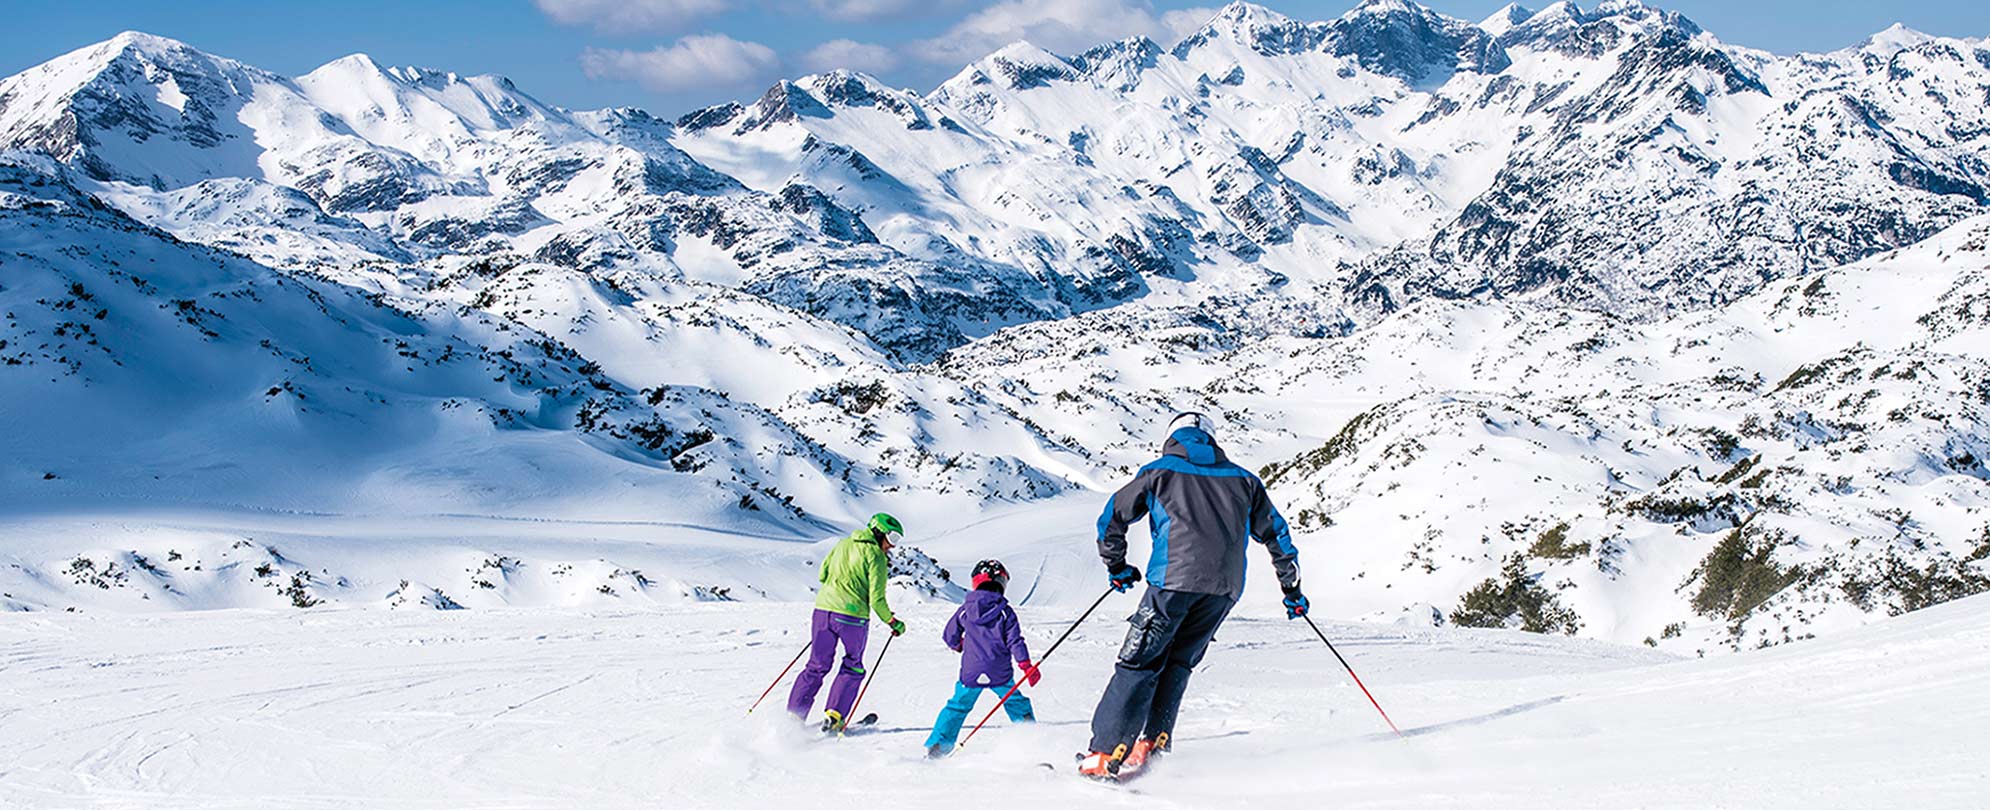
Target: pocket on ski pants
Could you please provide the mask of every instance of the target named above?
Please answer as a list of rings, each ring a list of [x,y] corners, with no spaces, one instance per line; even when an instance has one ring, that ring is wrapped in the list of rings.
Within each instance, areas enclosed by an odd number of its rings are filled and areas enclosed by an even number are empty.
[[[1130,628],[1119,655],[1119,663],[1137,669],[1148,668],[1164,657],[1175,630],[1175,622],[1155,609],[1152,604],[1142,604],[1135,614],[1129,618]]]

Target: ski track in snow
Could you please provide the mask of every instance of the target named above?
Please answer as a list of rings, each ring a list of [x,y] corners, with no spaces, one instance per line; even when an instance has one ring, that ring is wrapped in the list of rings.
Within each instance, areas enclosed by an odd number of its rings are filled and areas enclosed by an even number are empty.
[[[10,614],[0,620],[0,804],[9,807],[364,807],[787,806],[858,800],[880,807],[938,807],[995,791],[1012,805],[1190,807],[1312,800],[1343,807],[1976,807],[1989,784],[1971,740],[1990,719],[1990,598],[1975,597],[1818,641],[1705,660],[1681,660],[1640,648],[1516,633],[1342,623],[1324,625],[1405,731],[1397,740],[1304,626],[1245,614],[1227,624],[1190,691],[1175,753],[1133,786],[1115,792],[1042,767],[1084,746],[1091,705],[1106,678],[1132,596],[1117,596],[1046,663],[1034,728],[996,721],[949,760],[925,762],[921,735],[949,691],[957,660],[936,641],[947,605],[907,606],[911,634],[883,664],[865,703],[884,717],[877,732],[830,740],[784,718],[780,688],[753,717],[743,713],[806,629],[806,604],[725,604],[633,611],[213,611],[156,615]],[[1033,644],[1046,645],[1071,617],[1065,606],[1021,610]]]

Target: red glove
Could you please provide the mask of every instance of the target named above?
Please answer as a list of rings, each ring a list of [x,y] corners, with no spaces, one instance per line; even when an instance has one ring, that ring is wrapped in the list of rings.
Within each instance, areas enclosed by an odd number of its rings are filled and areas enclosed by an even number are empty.
[[[1030,685],[1034,687],[1040,682],[1041,676],[1040,670],[1028,660],[1026,659],[1018,663],[1022,673],[1022,677]]]

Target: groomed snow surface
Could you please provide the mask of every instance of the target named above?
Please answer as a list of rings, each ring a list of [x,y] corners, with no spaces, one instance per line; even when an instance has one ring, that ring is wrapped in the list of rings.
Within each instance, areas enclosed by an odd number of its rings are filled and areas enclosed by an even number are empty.
[[[1306,626],[1260,611],[1239,612],[1224,628],[1190,689],[1175,755],[1130,787],[1096,786],[1072,774],[1070,755],[1086,743],[1089,711],[1108,674],[1134,595],[1116,595],[1046,663],[1034,728],[998,720],[950,760],[926,762],[920,744],[953,679],[955,659],[936,638],[951,605],[906,604],[910,634],[893,645],[862,708],[883,715],[876,733],[826,740],[782,716],[783,687],[751,718],[744,710],[803,643],[807,604],[719,603],[632,610],[233,610],[158,614],[24,613],[0,615],[0,807],[1092,807],[1185,807],[1976,808],[1990,789],[1980,749],[1990,710],[1990,597],[1965,599],[1819,640],[1696,661],[1597,641],[1493,631],[1322,621],[1407,736],[1397,740]],[[1038,601],[1020,611],[1033,645],[1041,651],[1082,608]]]

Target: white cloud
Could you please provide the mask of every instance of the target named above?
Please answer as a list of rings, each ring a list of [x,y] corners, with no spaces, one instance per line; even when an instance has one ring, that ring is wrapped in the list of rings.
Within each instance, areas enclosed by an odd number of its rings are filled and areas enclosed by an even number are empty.
[[[962,0],[809,0],[809,5],[824,16],[843,21],[868,21],[929,16],[937,12],[949,10]]]
[[[1155,37],[1170,44],[1187,37],[1205,26],[1223,10],[1216,7],[1194,7],[1169,11],[1161,17],[1161,26],[1167,33],[1167,37]]]
[[[857,42],[849,39],[836,39],[821,44],[804,55],[803,62],[811,71],[824,72],[837,69],[845,69],[874,74],[887,72],[897,66],[899,60],[892,50],[879,44]]]
[[[1147,36],[1168,44],[1191,32],[1216,14],[1215,9],[1190,9],[1158,14],[1149,0],[1004,0],[966,17],[940,36],[912,43],[912,52],[925,61],[948,64],[971,62],[1013,41],[1024,40],[1059,53],[1077,53],[1099,44],[1134,36]]]
[[[557,22],[566,25],[590,25],[605,33],[680,29],[694,20],[727,11],[730,0],[534,0],[536,7]]]
[[[654,91],[667,93],[721,87],[735,87],[768,80],[781,64],[774,50],[758,43],[737,40],[722,34],[702,34],[683,37],[673,44],[645,51],[588,48],[582,53],[581,62],[585,73],[592,78],[636,81]]]

